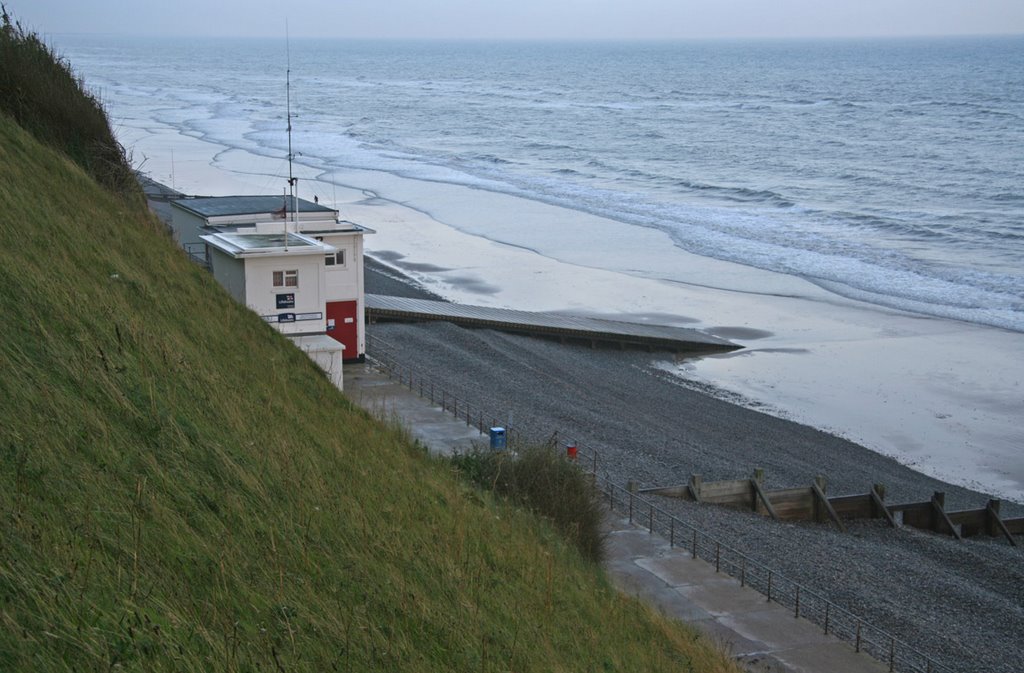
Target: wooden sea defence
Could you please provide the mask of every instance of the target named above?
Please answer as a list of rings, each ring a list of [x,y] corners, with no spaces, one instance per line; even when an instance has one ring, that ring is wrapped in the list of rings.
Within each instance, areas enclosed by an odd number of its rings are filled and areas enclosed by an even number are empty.
[[[827,480],[820,475],[807,487],[770,490],[764,488],[764,471],[756,468],[751,478],[710,482],[704,482],[699,475],[693,475],[687,485],[642,489],[641,493],[686,499],[702,503],[749,510],[781,521],[811,521],[833,525],[842,531],[846,530],[845,522],[860,519],[884,519],[891,527],[908,526],[962,539],[978,535],[1004,537],[1012,546],[1018,546],[1014,536],[1024,535],[1024,517],[1004,520],[1000,514],[1000,500],[991,499],[983,509],[946,511],[944,493],[936,491],[928,501],[894,504],[886,504],[884,485],[875,483],[867,493],[836,496],[827,496]]]

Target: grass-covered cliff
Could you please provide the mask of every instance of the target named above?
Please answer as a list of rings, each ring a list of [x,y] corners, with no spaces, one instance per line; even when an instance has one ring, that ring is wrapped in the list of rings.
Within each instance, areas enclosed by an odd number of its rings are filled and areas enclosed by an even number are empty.
[[[298,350],[246,309],[235,304],[207,274],[188,262],[136,199],[109,192],[48,140],[45,146],[6,114],[0,117],[0,671],[703,671],[732,671],[731,665],[705,643],[611,590],[599,572],[537,517],[493,501],[411,447],[404,437],[353,407]]]

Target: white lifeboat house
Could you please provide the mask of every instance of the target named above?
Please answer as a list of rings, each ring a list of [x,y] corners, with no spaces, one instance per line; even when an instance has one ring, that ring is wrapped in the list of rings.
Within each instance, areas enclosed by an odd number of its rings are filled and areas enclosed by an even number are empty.
[[[299,198],[276,196],[185,197],[172,201],[172,235],[193,257],[202,257],[218,281],[235,297],[285,334],[310,343],[325,336],[344,347],[344,360],[355,361],[365,358],[363,235],[373,230],[340,219],[337,210]]]

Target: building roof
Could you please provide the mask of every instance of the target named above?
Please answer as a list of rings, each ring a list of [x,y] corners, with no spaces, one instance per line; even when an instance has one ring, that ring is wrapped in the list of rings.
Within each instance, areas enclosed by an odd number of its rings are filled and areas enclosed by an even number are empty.
[[[175,200],[173,204],[204,218],[232,216],[269,214],[280,210],[287,199],[288,203],[288,213],[294,212],[296,200],[299,213],[317,213],[337,215],[337,211],[329,207],[300,198],[286,197],[279,195],[240,195],[236,196],[204,197],[186,197]]]
[[[204,241],[223,252],[236,258],[262,255],[273,256],[291,255],[330,254],[337,251],[335,247],[321,242],[304,235],[291,232],[267,234],[220,232],[199,237]]]

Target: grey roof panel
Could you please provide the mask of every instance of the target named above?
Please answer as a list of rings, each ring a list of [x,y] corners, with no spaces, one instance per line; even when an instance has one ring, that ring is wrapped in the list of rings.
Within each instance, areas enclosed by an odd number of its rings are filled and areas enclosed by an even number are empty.
[[[280,210],[285,202],[285,197],[272,195],[242,195],[238,196],[204,197],[187,197],[174,201],[175,205],[205,218],[246,215],[265,214]],[[301,199],[297,199],[299,213],[319,212],[325,214],[337,212],[333,208]],[[293,212],[295,201],[288,197],[288,213]]]

